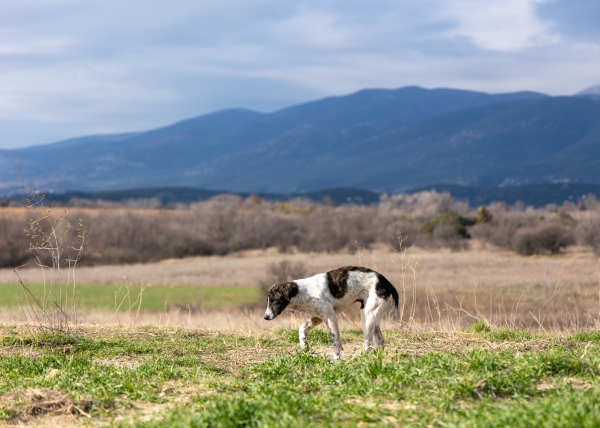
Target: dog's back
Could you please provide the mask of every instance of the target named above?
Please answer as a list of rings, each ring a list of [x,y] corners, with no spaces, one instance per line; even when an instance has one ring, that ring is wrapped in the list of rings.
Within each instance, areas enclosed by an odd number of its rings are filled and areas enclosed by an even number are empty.
[[[373,295],[387,302],[391,297],[393,300],[393,307],[397,308],[399,299],[398,293],[391,283],[381,274],[368,268],[352,266],[346,266],[327,272],[326,275],[328,287],[331,294],[335,299],[344,301],[351,300],[351,304],[357,301],[361,302],[361,309],[364,309],[368,298]]]

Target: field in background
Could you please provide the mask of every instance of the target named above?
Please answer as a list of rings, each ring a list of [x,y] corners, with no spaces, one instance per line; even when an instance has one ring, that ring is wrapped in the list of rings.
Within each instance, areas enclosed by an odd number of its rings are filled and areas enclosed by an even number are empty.
[[[124,266],[77,267],[77,278],[83,285],[79,292],[83,299],[78,315],[81,322],[105,324],[114,321],[115,304],[114,291],[126,272],[131,284],[131,302],[136,300],[142,283],[160,284],[170,280],[177,284],[190,284],[173,286],[151,286],[143,292],[143,310],[135,322],[163,325],[167,322],[173,326],[213,328],[238,328],[250,324],[272,329],[272,324],[262,320],[265,302],[260,299],[259,285],[277,282],[270,269],[283,263],[302,268],[295,278],[311,275],[348,265],[360,265],[370,267],[384,274],[401,293],[402,323],[414,323],[426,329],[436,329],[442,320],[445,326],[465,327],[475,318],[485,319],[492,325],[500,327],[519,327],[534,331],[573,331],[598,326],[600,302],[600,262],[594,253],[585,248],[573,247],[561,255],[522,257],[511,252],[484,248],[468,251],[428,250],[414,249],[403,255],[380,246],[355,254],[341,252],[332,254],[306,253],[282,254],[275,250],[242,252],[235,255],[200,257]],[[15,272],[7,269],[0,271],[0,287],[15,294],[11,310],[1,312],[0,321],[19,321],[24,317],[16,305],[16,296],[25,297],[18,287],[2,285],[3,280],[14,284]],[[359,328],[361,324],[358,305],[340,318],[348,328]],[[18,269],[26,284],[40,281],[40,269]],[[89,292],[97,296],[101,289],[103,294],[96,307],[90,308]],[[245,305],[251,320],[231,304],[227,296],[239,306]],[[297,324],[284,318],[283,326],[291,327]],[[214,284],[210,288],[191,284]],[[402,263],[406,266],[402,280]],[[101,285],[88,285],[95,280]],[[407,265],[410,261],[415,273]]]

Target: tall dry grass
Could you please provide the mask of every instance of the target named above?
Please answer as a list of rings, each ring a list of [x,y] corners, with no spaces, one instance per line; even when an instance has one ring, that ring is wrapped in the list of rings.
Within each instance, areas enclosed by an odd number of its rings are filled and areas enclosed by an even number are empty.
[[[426,331],[459,332],[476,322],[488,328],[521,329],[532,332],[542,332],[560,335],[600,327],[600,277],[592,271],[598,268],[597,264],[587,264],[589,278],[571,279],[554,270],[549,270],[545,281],[513,282],[496,284],[482,272],[482,280],[471,281],[466,277],[450,286],[442,286],[428,271],[433,265],[423,263],[425,255],[414,247],[399,246],[399,250],[392,255],[393,266],[383,269],[400,294],[399,309],[391,325],[384,327],[406,331]],[[149,312],[139,310],[143,295],[143,289],[130,287],[125,279],[123,289],[113,311],[79,311],[79,323],[113,325],[123,328],[132,328],[147,324],[170,328],[197,328],[225,330],[250,329],[296,328],[306,319],[302,314],[285,313],[273,323],[262,320],[266,302],[240,307],[231,306],[223,309],[203,309],[181,306],[166,306],[163,311]],[[265,284],[303,276],[307,266],[299,262],[273,263],[263,271]],[[359,247],[353,263],[381,271],[382,259]],[[339,316],[343,328],[362,329],[361,314],[358,304]],[[19,311],[6,311],[0,317],[0,321],[18,323],[26,320]],[[517,266],[518,256],[505,257],[503,269],[521,271],[523,267]],[[445,269],[452,269],[453,253],[438,253],[435,258],[439,263],[446,256]],[[542,257],[540,266],[545,265]]]
[[[75,227],[68,221],[69,209],[57,210],[50,205],[45,204],[44,197],[32,189],[24,193],[29,218],[25,232],[27,245],[25,247],[31,261],[38,269],[44,289],[43,295],[36,297],[19,275],[18,269],[26,266],[29,262],[12,270],[23,291],[23,295],[18,304],[28,326],[31,331],[69,333],[72,325],[77,330],[76,285],[75,270],[82,255],[87,238],[87,226],[80,220]]]

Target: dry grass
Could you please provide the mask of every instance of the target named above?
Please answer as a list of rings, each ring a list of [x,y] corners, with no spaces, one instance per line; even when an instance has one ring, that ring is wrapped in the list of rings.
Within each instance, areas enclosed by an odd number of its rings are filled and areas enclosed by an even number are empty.
[[[246,251],[227,256],[214,256],[164,260],[156,263],[98,266],[79,266],[77,272],[78,283],[105,284],[120,283],[126,272],[132,283],[149,283],[155,285],[211,285],[258,286],[272,263],[278,263],[284,260],[303,263],[307,270],[307,276],[348,265],[364,265],[376,269],[393,282],[397,282],[399,272],[396,253],[381,245],[359,258],[355,253],[301,253],[281,254],[275,249]],[[450,250],[414,249],[414,254],[420,257],[419,282],[423,285],[428,283],[436,289],[448,289],[459,290],[472,287],[478,280],[482,284],[509,286],[516,285],[553,285],[559,280],[567,283],[580,284],[597,282],[600,265],[598,256],[586,248],[573,247],[563,254],[554,256],[536,256],[525,258],[508,251],[484,248],[454,253]],[[23,268],[19,271],[25,283],[39,282],[39,270]],[[16,282],[13,269],[0,269],[0,282],[7,283]]]
[[[398,289],[404,302],[401,327],[410,321],[413,328],[455,330],[463,328],[477,318],[496,326],[525,328],[536,330],[576,330],[595,326],[599,316],[598,287],[600,264],[597,256],[586,248],[574,247],[562,255],[521,257],[512,252],[484,248],[459,252],[411,249],[405,256],[405,263],[410,258],[417,263],[415,283],[410,269],[406,270],[403,290],[399,254],[380,245],[371,252],[326,254],[304,253],[282,254],[275,250],[243,252],[226,257],[216,256],[169,260],[163,262],[122,266],[78,267],[77,278],[79,283],[120,283],[125,270],[132,282],[166,285],[176,284],[258,286],[265,278],[270,266],[284,260],[303,264],[308,276],[346,265],[364,265],[382,272]],[[281,326],[296,328],[303,319],[294,316],[281,318],[274,324],[263,320],[264,303],[259,303],[244,309],[251,319],[234,306],[220,310],[189,311],[184,308],[173,308],[167,311],[140,313],[135,323],[162,326],[166,325],[197,328],[234,329],[253,324],[265,329]],[[106,324],[115,319],[113,312],[81,311],[80,322],[91,324]],[[359,308],[353,308],[341,317],[347,328],[360,328]],[[38,280],[39,270],[22,269],[20,273],[26,283]],[[5,321],[21,321],[22,315],[15,311],[2,313],[1,319]],[[14,282],[14,273],[7,269],[0,271],[0,281]],[[118,321],[123,325],[133,324],[132,320],[122,313]]]

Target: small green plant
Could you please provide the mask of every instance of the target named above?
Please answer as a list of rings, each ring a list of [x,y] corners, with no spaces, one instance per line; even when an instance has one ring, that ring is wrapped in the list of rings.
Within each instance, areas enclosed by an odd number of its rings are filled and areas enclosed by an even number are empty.
[[[492,331],[492,329],[485,321],[481,320],[475,320],[469,327],[465,329],[465,332],[470,333],[488,333]]]

